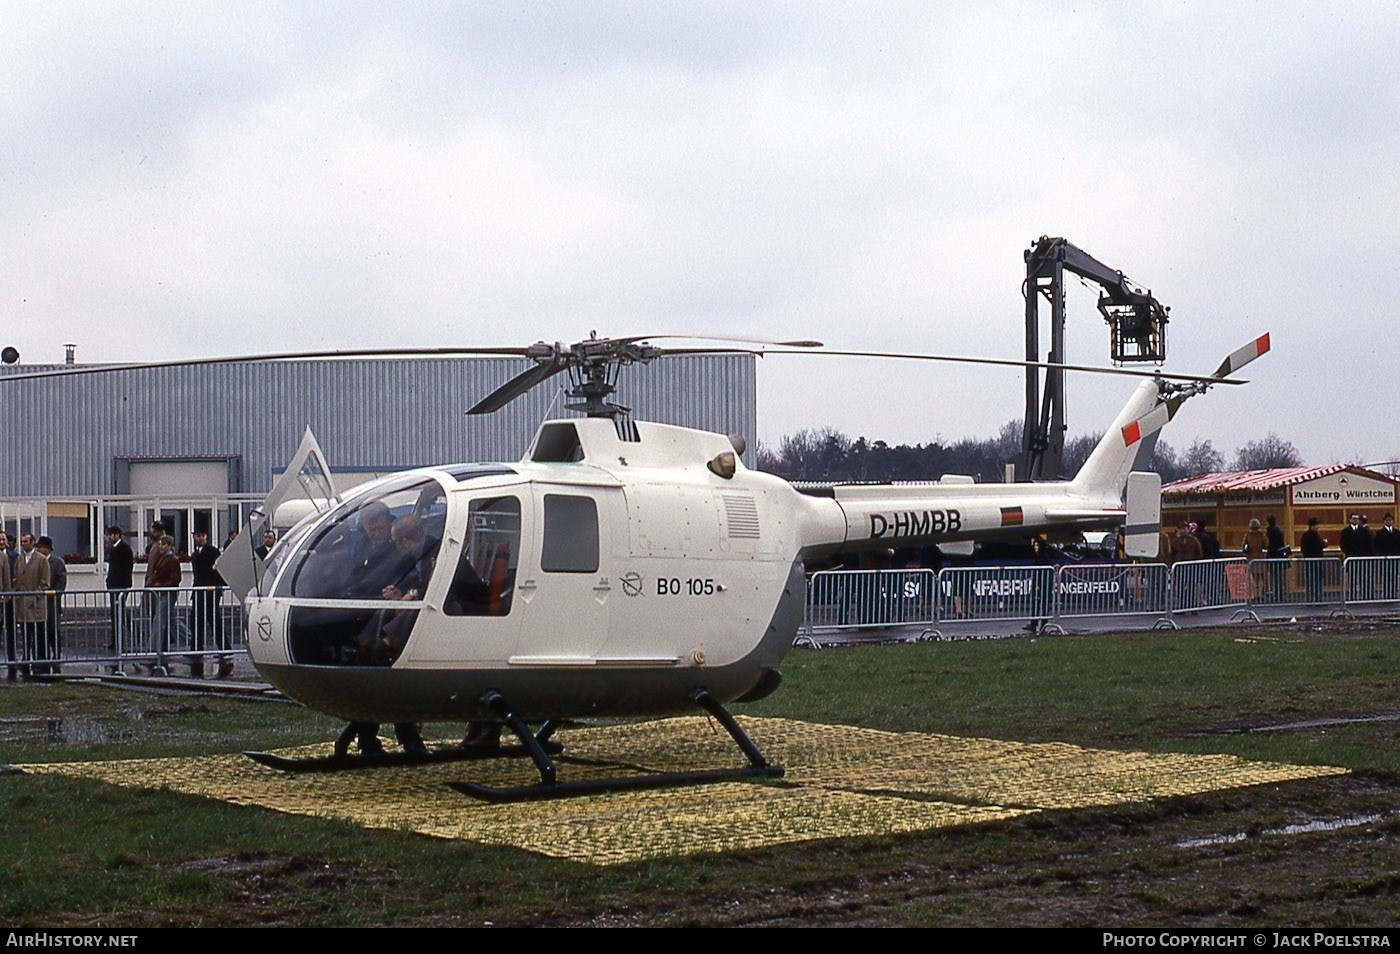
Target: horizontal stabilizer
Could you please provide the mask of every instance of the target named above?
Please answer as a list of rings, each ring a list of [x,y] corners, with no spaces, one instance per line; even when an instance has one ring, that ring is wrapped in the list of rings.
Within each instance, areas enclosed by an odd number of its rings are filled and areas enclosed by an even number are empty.
[[[1123,518],[1126,512],[1119,508],[1111,509],[1084,509],[1080,510],[1062,509],[1047,509],[1044,516],[1049,520],[1070,522],[1075,521],[1092,520],[1101,521],[1107,518]]]

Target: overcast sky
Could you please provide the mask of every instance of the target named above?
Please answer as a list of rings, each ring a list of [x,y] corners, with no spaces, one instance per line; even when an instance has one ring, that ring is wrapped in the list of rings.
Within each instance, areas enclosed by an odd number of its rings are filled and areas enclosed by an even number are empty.
[[[1394,2],[913,3],[66,2],[0,0],[0,337],[29,363],[59,362],[69,341],[84,362],[330,348],[513,344],[648,332],[818,338],[832,347],[1018,357],[1024,354],[1023,252],[1040,234],[1061,235],[1147,288],[1171,308],[1168,370],[1210,373],[1228,351],[1269,330],[1275,350],[1249,368],[1250,384],[1191,401],[1163,436],[1180,450],[1201,437],[1226,453],[1273,430],[1312,464],[1400,458],[1400,376],[1394,268],[1400,248],[1400,5]],[[759,363],[760,439],[822,424],[894,443],[987,436],[1024,412],[1024,374],[1014,370],[851,359],[768,356]],[[1070,376],[1070,436],[1104,428],[1133,388],[1124,378]],[[1107,365],[1109,337],[1090,290],[1075,283],[1069,292],[1068,360]]]

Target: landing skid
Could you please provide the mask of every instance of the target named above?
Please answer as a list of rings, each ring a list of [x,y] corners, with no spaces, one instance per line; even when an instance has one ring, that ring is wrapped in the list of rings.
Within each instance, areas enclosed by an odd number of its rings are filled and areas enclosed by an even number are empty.
[[[298,773],[339,771],[392,766],[412,766],[492,759],[500,757],[516,757],[533,756],[533,752],[524,745],[454,746],[429,749],[426,754],[403,751],[386,751],[367,753],[351,753],[348,746],[356,735],[357,723],[350,723],[337,738],[332,755],[299,758],[263,751],[247,751],[243,754],[256,762],[278,770]],[[537,734],[525,729],[536,749],[557,754],[562,753],[562,745],[550,739],[558,724],[546,721]]]
[[[300,773],[343,771],[392,766],[416,766],[491,759],[499,757],[523,757],[531,754],[521,745],[504,745],[499,747],[485,748],[446,747],[430,749],[427,756],[403,751],[392,751],[367,754],[359,753],[300,758],[283,756],[267,751],[243,751],[244,755],[258,763],[281,771]],[[562,751],[555,742],[550,748]]]
[[[481,701],[493,710],[521,741],[521,746],[532,758],[540,774],[540,781],[532,786],[494,787],[472,782],[448,782],[450,787],[474,797],[493,802],[530,801],[620,791],[691,785],[752,778],[780,778],[784,773],[784,767],[770,764],[759,749],[728,712],[703,689],[696,689],[689,698],[722,724],[751,763],[744,768],[654,773],[643,775],[559,782],[555,765],[541,741],[515,713],[500,692],[490,692]]]

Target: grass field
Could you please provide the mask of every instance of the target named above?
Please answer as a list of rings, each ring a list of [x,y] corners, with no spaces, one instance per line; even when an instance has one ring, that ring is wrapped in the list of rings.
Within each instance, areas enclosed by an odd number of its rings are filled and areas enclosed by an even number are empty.
[[[165,791],[51,776],[0,774],[0,924],[7,926],[312,925],[499,926],[925,925],[1388,927],[1400,918],[1400,625],[1351,623],[827,649],[789,654],[782,689],[761,703],[733,707],[740,714],[911,732],[1154,752],[1227,753],[1254,760],[1349,767],[1347,775],[1106,807],[1040,812],[1021,818],[900,835],[832,839],[599,868],[520,850],[376,829]],[[23,684],[0,689],[0,762],[12,764],[203,755],[326,741],[339,727],[332,720],[288,703],[142,692],[87,685]]]

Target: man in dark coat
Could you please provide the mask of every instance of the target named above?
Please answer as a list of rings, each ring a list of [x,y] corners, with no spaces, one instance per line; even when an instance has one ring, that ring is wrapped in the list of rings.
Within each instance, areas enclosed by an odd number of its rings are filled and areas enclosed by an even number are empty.
[[[1320,534],[1318,517],[1308,519],[1308,528],[1301,537],[1302,555],[1305,561],[1305,578],[1306,598],[1309,603],[1321,603],[1325,570],[1323,561],[1328,541]]]
[[[209,543],[207,531],[197,529],[194,533],[194,546],[190,555],[192,582],[197,589],[192,595],[191,610],[191,641],[194,652],[191,663],[191,675],[195,678],[204,678],[204,651],[215,644],[223,649],[219,635],[219,605],[223,580],[214,565],[220,554],[219,548]],[[232,664],[220,656],[219,667],[220,678],[226,677],[225,667]]]
[[[1344,557],[1368,556],[1373,555],[1373,547],[1369,533],[1363,525],[1359,514],[1352,514],[1348,525],[1342,530],[1339,543]]]
[[[1219,559],[1221,552],[1221,548],[1218,538],[1208,530],[1208,523],[1205,518],[1199,518],[1196,523],[1195,535],[1201,544],[1203,559],[1210,560]]]
[[[260,560],[266,560],[270,551],[276,542],[277,536],[275,530],[268,529],[263,532],[262,540],[262,544],[254,548],[254,552]]]
[[[1383,519],[1382,527],[1375,532],[1374,539],[1374,548],[1376,556],[1400,556],[1400,531],[1395,528],[1393,514],[1387,513]]]
[[[1367,600],[1372,599],[1373,591],[1371,574],[1373,569],[1365,560],[1349,567],[1346,561],[1355,558],[1370,557],[1374,555],[1373,537],[1364,515],[1352,514],[1348,525],[1341,532],[1339,544],[1344,556],[1344,577],[1347,581],[1348,599]]]
[[[133,582],[134,554],[120,526],[112,525],[106,528],[107,547],[106,556],[107,569],[105,584],[109,596],[110,610],[110,628],[108,650],[114,655],[113,672],[119,670],[119,653],[132,649],[128,644],[129,627],[126,606],[129,591]]]
[[[1271,560],[1285,560],[1289,555],[1289,549],[1282,530],[1278,527],[1275,515],[1267,515],[1266,520],[1266,556]],[[1274,602],[1283,602],[1286,567],[1281,563],[1274,563],[1269,566]]]
[[[15,682],[19,671],[13,663],[17,658],[16,651],[12,600],[9,594],[13,588],[14,555],[9,545],[9,540],[6,532],[0,529],[0,629],[3,629],[3,636],[6,659],[12,663],[8,668],[8,681]]]
[[[1395,528],[1393,514],[1386,513],[1381,526],[1374,534],[1374,555],[1388,557],[1400,557],[1400,531]],[[1382,578],[1384,599],[1395,600],[1400,594],[1400,560],[1388,560],[1380,569]]]
[[[1223,566],[1215,565],[1203,568],[1200,572],[1202,579],[1201,592],[1203,601],[1208,604],[1220,603],[1225,599],[1226,590]],[[1194,534],[1201,544],[1202,559],[1210,561],[1219,560],[1221,556],[1221,545],[1217,536],[1210,531],[1206,517],[1200,517],[1196,522]]]
[[[421,601],[431,579],[440,542],[427,536],[419,518],[408,514],[391,523],[390,544],[397,556],[393,562],[397,575],[382,587],[379,596],[385,600],[402,601]],[[384,623],[380,634],[381,644],[372,648],[375,658],[392,662],[403,649],[412,626],[417,617],[417,613],[398,613]],[[396,738],[405,752],[423,759],[431,754],[422,740],[420,726],[414,723],[395,723]],[[378,738],[378,725],[373,723],[355,723],[361,752],[372,752],[383,747]]]

